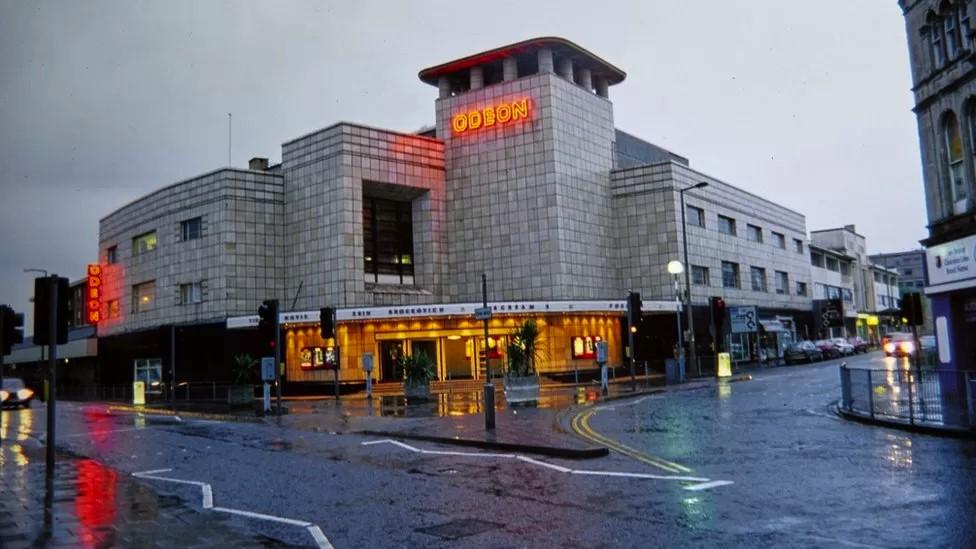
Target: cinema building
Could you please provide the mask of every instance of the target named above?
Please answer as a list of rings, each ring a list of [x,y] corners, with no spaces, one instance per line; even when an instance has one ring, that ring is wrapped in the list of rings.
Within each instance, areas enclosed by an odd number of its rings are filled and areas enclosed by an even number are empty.
[[[122,381],[137,377],[187,380],[225,378],[232,356],[269,354],[254,329],[261,300],[280,299],[287,383],[311,383],[333,379],[322,363],[322,350],[338,344],[342,381],[364,380],[360,365],[365,351],[378,357],[373,377],[383,382],[400,380],[390,356],[422,350],[436,359],[438,379],[482,378],[483,326],[472,315],[482,298],[482,273],[486,275],[492,317],[486,354],[503,361],[508,333],[527,317],[536,319],[542,330],[543,374],[594,367],[593,341],[608,340],[612,365],[623,361],[625,295],[631,289],[643,293],[645,320],[638,338],[637,357],[651,359],[669,357],[677,337],[674,281],[665,269],[668,261],[683,258],[679,191],[704,180],[710,185],[684,196],[699,217],[687,230],[694,279],[692,292],[702,356],[710,355],[706,304],[709,295],[727,295],[729,304],[759,304],[791,323],[804,323],[810,311],[809,266],[803,247],[806,231],[804,216],[691,169],[687,159],[616,129],[609,89],[626,78],[623,71],[564,38],[536,38],[424,69],[419,80],[437,88],[434,127],[415,134],[341,122],[283,143],[280,165],[257,158],[245,169],[225,168],[164,187],[109,214],[100,221],[100,260],[104,280],[99,330],[103,378]],[[336,341],[323,341],[318,334],[319,308],[336,307],[338,324]],[[760,232],[758,241],[746,237],[747,226]]]

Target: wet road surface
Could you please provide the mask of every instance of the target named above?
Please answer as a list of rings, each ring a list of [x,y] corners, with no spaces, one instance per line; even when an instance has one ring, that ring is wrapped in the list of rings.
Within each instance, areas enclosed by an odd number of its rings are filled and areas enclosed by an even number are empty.
[[[94,407],[63,405],[59,414],[59,441],[65,449],[116,473],[118,478],[213,524],[219,531],[254,544],[324,546],[309,528],[315,525],[335,547],[548,546],[580,547],[825,546],[971,546],[976,537],[976,475],[972,470],[974,443],[890,431],[846,422],[830,414],[827,406],[840,395],[835,363],[774,369],[755,374],[753,380],[616,402],[590,411],[588,426],[618,445],[635,450],[634,456],[619,452],[598,460],[574,461],[490,453],[418,442],[365,444],[378,439],[269,424],[233,423],[109,413]],[[21,433],[20,447],[39,446],[45,419],[39,403],[27,415],[3,413],[8,431]],[[880,360],[873,354],[850,362]]]

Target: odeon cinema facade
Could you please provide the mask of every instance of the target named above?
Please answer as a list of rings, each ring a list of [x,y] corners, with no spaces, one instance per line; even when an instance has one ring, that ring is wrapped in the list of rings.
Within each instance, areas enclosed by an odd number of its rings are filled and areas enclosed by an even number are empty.
[[[648,335],[646,353],[672,351],[675,303],[664,265],[678,253],[679,241],[655,241],[645,256],[617,244],[628,239],[634,217],[620,222],[620,191],[614,189],[611,174],[621,163],[608,88],[624,80],[624,72],[575,44],[560,38],[535,38],[421,70],[420,81],[437,87],[434,127],[417,133],[405,133],[341,122],[283,143],[280,165],[255,157],[246,169],[224,168],[164,187],[107,215],[100,223],[100,383],[159,378],[165,381],[228,381],[234,356],[270,354],[256,330],[258,305],[265,299],[279,299],[287,387],[333,380],[322,358],[329,347],[339,347],[341,381],[362,381],[361,358],[368,351],[376,357],[374,380],[400,381],[392,356],[421,350],[435,359],[438,379],[479,379],[485,374],[479,356],[504,361],[507,337],[524,319],[535,319],[541,329],[541,372],[559,373],[594,367],[593,343],[608,341],[612,365],[624,362],[626,290],[643,291],[645,314],[661,320],[662,332]],[[629,147],[628,166],[668,162],[668,152],[641,141],[646,147]],[[338,325],[334,342],[319,337],[319,309],[334,306]],[[486,274],[491,317],[487,342],[473,310],[482,304],[482,274]],[[675,224],[673,204],[667,220],[650,211],[639,219],[648,226]]]

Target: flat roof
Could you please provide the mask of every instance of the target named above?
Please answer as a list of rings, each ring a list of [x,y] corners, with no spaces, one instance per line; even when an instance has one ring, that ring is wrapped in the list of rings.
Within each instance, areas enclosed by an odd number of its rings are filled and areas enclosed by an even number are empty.
[[[625,79],[627,73],[578,45],[564,38],[550,36],[533,38],[478,53],[421,70],[418,75],[421,81],[436,86],[439,76],[450,75],[474,67],[483,65],[519,54],[530,53],[546,48],[552,49],[554,54],[573,57],[582,64],[589,67],[593,72],[601,75],[606,78],[609,85],[613,85],[619,83]]]

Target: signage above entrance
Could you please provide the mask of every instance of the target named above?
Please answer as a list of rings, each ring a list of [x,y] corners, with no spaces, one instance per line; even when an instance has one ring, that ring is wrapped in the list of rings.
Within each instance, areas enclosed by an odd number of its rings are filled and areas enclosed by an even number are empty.
[[[946,243],[931,247],[926,250],[928,283],[927,293],[933,293],[976,286],[976,234],[967,237]],[[960,283],[958,288],[932,288],[932,287],[952,283]]]
[[[458,113],[452,117],[452,128],[454,133],[458,135],[484,128],[507,125],[520,120],[524,120],[529,118],[531,103],[526,97],[514,101],[488,106],[481,109]]]

